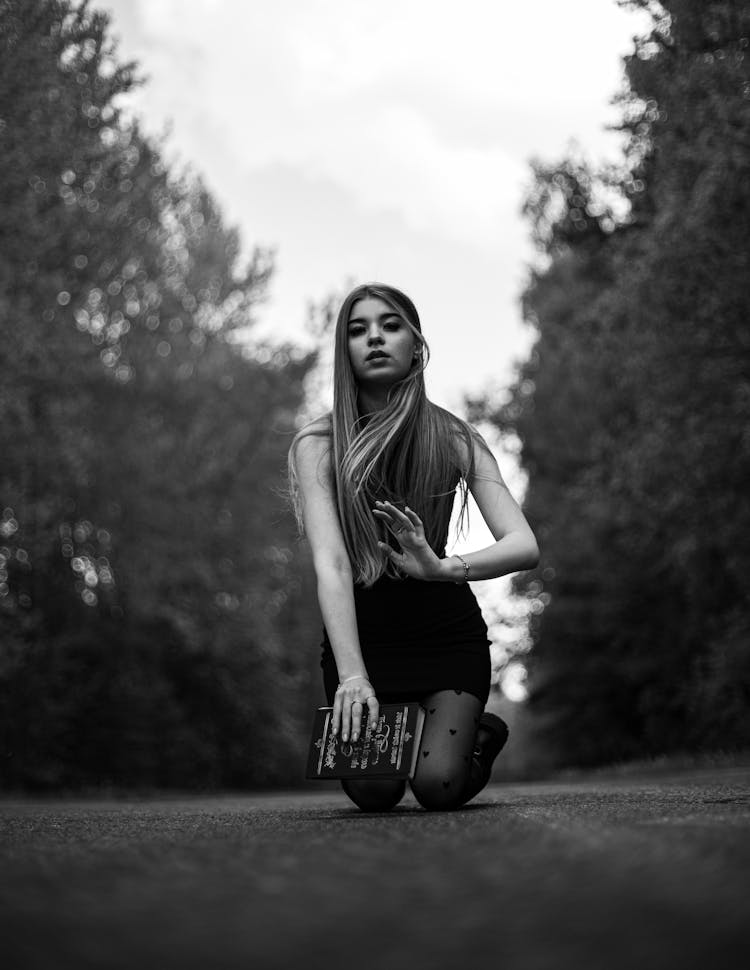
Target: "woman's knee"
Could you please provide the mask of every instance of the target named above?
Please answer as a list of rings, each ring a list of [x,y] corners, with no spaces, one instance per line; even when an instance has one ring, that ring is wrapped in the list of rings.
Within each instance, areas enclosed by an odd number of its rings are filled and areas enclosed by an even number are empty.
[[[465,802],[464,793],[466,786],[465,773],[435,772],[421,771],[411,780],[411,789],[416,799],[423,808],[429,811],[449,811],[460,807]]]
[[[371,812],[388,811],[394,808],[401,800],[405,792],[406,782],[400,779],[392,780],[368,780],[344,779],[341,783],[343,789],[347,795],[361,810]]]

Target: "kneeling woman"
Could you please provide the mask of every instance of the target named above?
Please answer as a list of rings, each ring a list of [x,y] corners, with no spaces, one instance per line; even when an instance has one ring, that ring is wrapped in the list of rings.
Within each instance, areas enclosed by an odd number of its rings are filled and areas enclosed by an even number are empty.
[[[471,426],[427,399],[423,374],[428,352],[415,306],[403,292],[379,283],[357,287],[342,303],[335,331],[333,412],[301,429],[290,448],[290,481],[298,518],[311,544],[324,628],[322,667],[326,692],[343,739],[357,740],[366,717],[376,724],[380,703],[418,699],[427,712],[418,766],[411,783],[414,796],[427,810],[455,809],[473,797],[489,779],[492,761],[508,735],[501,719],[482,712],[491,686],[488,629],[467,581],[486,579],[533,567],[538,561],[537,544],[525,517],[505,486],[496,462],[480,435]],[[491,547],[463,556],[444,556],[456,487],[460,489],[462,518],[470,491],[496,541]],[[388,810],[398,803],[405,790],[404,781],[362,780],[342,782],[349,797],[364,811]]]

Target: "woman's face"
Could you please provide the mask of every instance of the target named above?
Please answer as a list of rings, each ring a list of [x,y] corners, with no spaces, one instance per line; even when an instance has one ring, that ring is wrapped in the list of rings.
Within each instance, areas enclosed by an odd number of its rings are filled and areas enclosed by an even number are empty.
[[[357,301],[352,308],[348,325],[348,349],[353,372],[358,383],[362,385],[390,385],[406,376],[413,364],[417,341],[410,327],[400,313],[379,298],[369,297]]]

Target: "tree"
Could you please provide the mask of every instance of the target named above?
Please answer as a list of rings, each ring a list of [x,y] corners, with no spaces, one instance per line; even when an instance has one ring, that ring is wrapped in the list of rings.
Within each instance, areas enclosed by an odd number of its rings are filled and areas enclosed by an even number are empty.
[[[538,341],[503,407],[486,400],[474,402],[475,411],[520,434],[530,483],[526,506],[542,542],[542,560],[537,573],[521,578],[518,591],[535,597],[543,587],[550,602],[535,620],[530,702],[552,756],[559,762],[594,763],[672,751],[735,746],[748,743],[750,601],[742,579],[747,567],[750,505],[744,483],[750,478],[748,299],[750,207],[750,79],[747,56],[750,15],[745,4],[680,0],[660,4],[638,2],[653,13],[653,29],[626,60],[627,89],[619,98],[629,142],[620,172],[594,172],[577,158],[536,167],[526,208],[543,260],[532,274],[524,296],[525,317],[538,328]],[[626,208],[613,202],[613,189],[630,205]]]
[[[0,771],[6,784],[43,786],[89,784],[245,785],[295,777],[308,686],[285,636],[294,626],[281,610],[311,619],[310,594],[303,581],[304,563],[295,552],[293,522],[279,497],[285,457],[311,358],[291,346],[243,349],[234,332],[251,324],[272,268],[269,253],[257,247],[242,266],[239,240],[198,178],[169,173],[158,149],[117,106],[135,81],[135,66],[118,63],[104,14],[68,0],[5,1],[0,8],[0,125],[4,144],[0,164],[0,315],[2,326],[0,405],[1,617],[0,690],[5,752]]]

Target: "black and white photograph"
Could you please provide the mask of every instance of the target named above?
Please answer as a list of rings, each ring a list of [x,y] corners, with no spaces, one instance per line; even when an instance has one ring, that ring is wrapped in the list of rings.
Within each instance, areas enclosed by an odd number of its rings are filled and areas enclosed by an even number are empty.
[[[383,970],[461,970],[468,965],[513,970],[738,970],[750,964],[750,11],[749,0],[379,0],[0,0],[0,960],[4,970]]]

